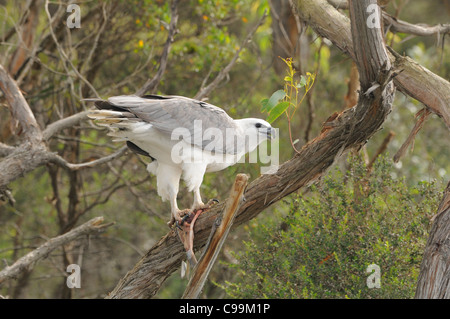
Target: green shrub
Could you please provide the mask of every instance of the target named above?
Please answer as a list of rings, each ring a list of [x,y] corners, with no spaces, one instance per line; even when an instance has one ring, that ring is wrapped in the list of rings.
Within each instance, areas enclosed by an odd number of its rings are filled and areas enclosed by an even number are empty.
[[[436,182],[422,182],[413,187],[408,187],[404,180],[395,180],[391,177],[392,165],[385,159],[379,160],[370,173],[358,158],[353,157],[348,162],[349,168],[345,174],[336,169],[318,185],[313,185],[305,195],[298,195],[289,202],[289,213],[281,218],[259,221],[251,230],[250,240],[245,242],[244,251],[234,255],[239,263],[227,265],[235,269],[236,275],[233,281],[222,285],[229,297],[240,298],[413,298],[431,217],[436,211],[440,196]],[[381,272],[381,288],[367,288],[367,267],[371,264],[379,265]]]

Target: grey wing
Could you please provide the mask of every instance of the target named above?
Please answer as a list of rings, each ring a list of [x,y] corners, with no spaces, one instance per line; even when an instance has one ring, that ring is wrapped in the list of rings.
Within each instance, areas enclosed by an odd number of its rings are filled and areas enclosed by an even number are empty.
[[[140,119],[151,124],[160,131],[165,133],[177,140],[182,132],[189,132],[189,137],[185,136],[184,139],[189,141],[193,145],[200,147],[204,150],[212,151],[219,153],[236,154],[244,147],[243,142],[238,139],[239,130],[233,119],[222,109],[208,103],[180,96],[169,96],[147,95],[143,97],[133,96],[120,96],[108,98],[108,102],[113,105],[132,113]]]

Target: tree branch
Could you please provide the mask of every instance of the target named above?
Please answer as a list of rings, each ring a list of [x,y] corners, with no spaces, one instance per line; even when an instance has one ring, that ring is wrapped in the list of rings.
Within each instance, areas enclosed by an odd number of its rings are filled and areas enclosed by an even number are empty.
[[[113,223],[103,224],[101,223],[104,221],[103,217],[96,217],[76,228],[64,234],[51,239],[41,246],[22,257],[13,264],[0,271],[0,285],[9,279],[17,277],[20,273],[33,267],[38,260],[45,257],[57,248],[74,240],[81,236],[104,232],[105,227],[106,228],[114,224]]]
[[[35,145],[28,143],[24,143],[14,148],[16,149],[0,162],[0,190],[5,188],[10,183],[20,177],[49,162],[53,156],[52,153],[47,150],[45,146],[41,144]]]
[[[367,170],[370,171],[371,171],[374,164],[379,155],[386,151],[388,145],[392,139],[395,135],[396,134],[392,131],[390,131],[383,141],[382,143],[370,160],[367,165]]]
[[[12,120],[16,121],[13,127],[17,127],[17,123],[20,124],[23,133],[28,142],[35,143],[41,142],[42,138],[42,134],[33,113],[14,80],[12,78],[2,65],[0,65],[0,88],[3,92],[9,105],[9,109],[12,116]]]
[[[414,145],[414,141],[415,137],[420,130],[423,126],[425,121],[427,118],[431,113],[428,109],[423,109],[417,113],[416,116],[418,119],[415,124],[409,135],[405,141],[395,155],[394,154],[393,161],[396,163],[400,162],[398,161],[404,156],[410,144]]]
[[[87,168],[91,168],[95,166],[109,162],[121,156],[127,152],[128,148],[126,145],[115,152],[111,154],[95,160],[83,163],[78,164],[68,163],[65,159],[58,155],[54,153],[50,153],[49,157],[50,157],[49,161],[62,167],[67,170],[76,171],[80,169]]]
[[[43,134],[43,138],[46,142],[48,140],[57,133],[64,129],[72,127],[85,120],[88,120],[87,113],[88,115],[89,111],[84,111],[77,113],[65,118],[61,119],[50,124],[44,129]]]

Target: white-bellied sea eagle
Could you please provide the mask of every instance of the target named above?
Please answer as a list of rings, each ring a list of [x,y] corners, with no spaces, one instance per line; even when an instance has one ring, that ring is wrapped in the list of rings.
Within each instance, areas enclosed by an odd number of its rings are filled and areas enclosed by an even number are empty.
[[[180,211],[177,204],[177,195],[181,177],[185,181],[188,188],[194,195],[192,210],[201,209],[207,206],[201,201],[200,188],[205,173],[219,171],[238,162],[241,157],[255,149],[263,141],[274,137],[275,131],[268,122],[255,118],[233,119],[222,109],[208,103],[185,97],[175,96],[146,95],[141,97],[133,95],[111,97],[106,100],[96,100],[95,104],[98,110],[91,111],[88,116],[96,121],[99,125],[106,126],[110,131],[108,135],[112,136],[118,141],[125,141],[129,148],[136,153],[150,157],[152,161],[147,167],[148,171],[157,177],[157,190],[163,201],[170,201],[172,215],[170,225],[181,220]]]

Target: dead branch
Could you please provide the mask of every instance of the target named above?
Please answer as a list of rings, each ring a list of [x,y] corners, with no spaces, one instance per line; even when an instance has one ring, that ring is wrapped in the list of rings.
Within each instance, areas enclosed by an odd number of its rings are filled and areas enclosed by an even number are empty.
[[[37,123],[34,115],[16,83],[4,68],[0,64],[0,88],[3,92],[9,105],[9,108],[12,115],[12,120],[16,121],[16,126],[20,125],[22,133],[25,137],[27,141],[16,147],[12,147],[4,144],[0,144],[0,155],[5,156],[0,163],[0,189],[4,189],[9,183],[40,166],[50,163],[56,164],[68,170],[73,171],[102,164],[115,159],[123,155],[128,150],[126,146],[107,156],[87,163],[75,164],[70,163],[60,156],[48,150],[43,141],[47,140],[60,130],[71,127],[83,120],[87,119],[86,115],[88,111],[81,112],[55,122],[51,124],[42,132]]]
[[[9,105],[9,109],[12,116],[11,120],[14,121],[16,130],[20,124],[20,133],[25,137],[25,142],[13,149],[15,150],[8,149],[11,153],[0,162],[0,189],[4,189],[9,183],[21,176],[48,162],[48,153],[45,146],[42,142],[42,133],[31,110],[16,83],[1,64],[0,66],[0,89],[4,94]]]
[[[328,0],[328,4],[329,3],[337,9],[347,9],[349,8],[347,0]]]
[[[43,130],[43,139],[47,141],[48,140],[57,133],[64,129],[72,127],[83,121],[90,119],[87,116],[87,115],[89,111],[83,111],[78,113],[77,113],[68,117],[61,119],[50,124]]]
[[[427,118],[431,113],[428,109],[423,109],[417,113],[416,116],[418,119],[415,124],[408,137],[394,156],[393,160],[396,164],[403,157],[407,150],[410,145],[414,146],[414,141],[415,137],[420,130],[423,126],[425,121]]]
[[[168,56],[170,51],[171,45],[177,32],[177,28],[178,14],[177,9],[179,0],[173,0],[171,6],[171,20],[169,25],[168,36],[164,46],[160,61],[159,68],[157,72],[153,78],[148,80],[147,81],[142,88],[139,89],[135,94],[139,96],[144,95],[147,91],[154,92],[156,89],[165,71],[167,66]]]
[[[44,244],[29,253],[18,260],[12,265],[7,267],[0,272],[0,285],[9,279],[17,277],[23,271],[31,269],[41,259],[46,257],[54,250],[76,239],[81,236],[100,233],[113,224],[114,223],[102,224],[104,220],[103,217],[96,217],[76,228],[64,234],[51,239]]]
[[[4,189],[8,184],[20,177],[49,162],[53,155],[44,146],[40,145],[36,146],[29,143],[24,143],[14,148],[16,149],[0,162],[0,189]]]
[[[83,163],[77,164],[70,163],[60,156],[55,153],[50,153],[49,157],[51,157],[49,161],[62,167],[65,169],[72,171],[76,171],[85,168],[91,168],[101,164],[107,163],[115,159],[120,157],[126,153],[129,148],[125,145],[115,152],[99,159]]]
[[[238,174],[236,178],[228,199],[227,204],[223,213],[215,222],[209,238],[205,246],[204,251],[198,263],[193,270],[193,274],[188,284],[182,297],[184,299],[195,299],[199,296],[209,274],[227,237],[229,231],[231,227],[236,213],[241,203],[242,197],[248,181],[248,176],[244,174]]]

